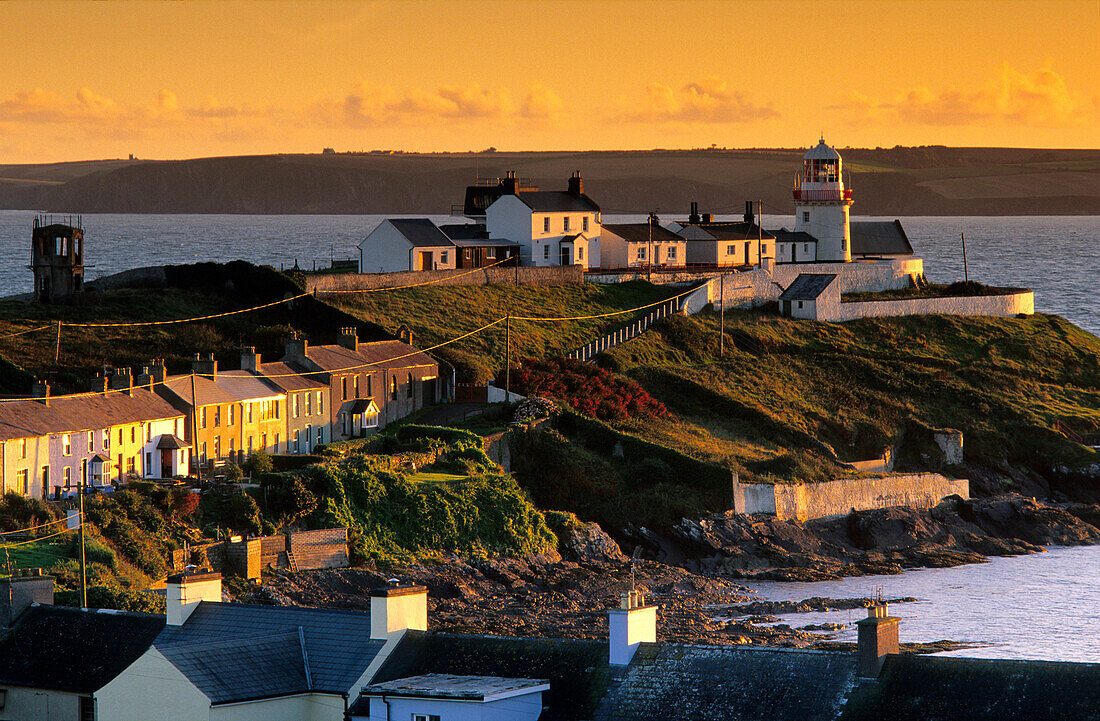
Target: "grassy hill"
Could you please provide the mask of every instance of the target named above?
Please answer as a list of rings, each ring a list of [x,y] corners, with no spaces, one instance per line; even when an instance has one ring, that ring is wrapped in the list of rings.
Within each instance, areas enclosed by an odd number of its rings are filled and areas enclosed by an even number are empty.
[[[246,156],[169,161],[107,161],[0,167],[0,208],[47,209],[62,212],[257,213],[446,213],[464,197],[464,188],[477,177],[497,177],[512,169],[549,189],[562,187],[572,170],[582,169],[588,193],[609,213],[660,211],[686,213],[691,201],[700,201],[704,211],[738,213],[747,199],[763,200],[769,212],[792,212],[790,189],[804,150],[789,149],[512,152],[423,154],[382,152],[359,154]],[[874,215],[1020,215],[1094,214],[1100,212],[1100,151],[926,147],[841,149],[855,190],[854,213]]]

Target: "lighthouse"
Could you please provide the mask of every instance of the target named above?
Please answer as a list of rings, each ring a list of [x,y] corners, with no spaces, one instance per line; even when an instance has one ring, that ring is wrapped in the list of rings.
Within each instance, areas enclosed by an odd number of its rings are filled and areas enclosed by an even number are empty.
[[[793,190],[796,213],[795,230],[808,233],[817,239],[817,261],[822,262],[851,262],[849,218],[849,208],[852,204],[852,191],[844,187],[841,156],[822,139],[805,154],[803,168]]]

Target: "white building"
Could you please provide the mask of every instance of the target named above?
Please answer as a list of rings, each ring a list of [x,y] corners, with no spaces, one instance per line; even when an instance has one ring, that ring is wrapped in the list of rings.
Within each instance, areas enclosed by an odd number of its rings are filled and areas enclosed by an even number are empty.
[[[601,250],[600,259],[602,268],[632,268],[652,266],[657,267],[683,267],[687,261],[687,243],[684,238],[659,224],[658,220],[654,215],[649,222],[621,224],[602,224],[600,240]]]
[[[519,244],[522,265],[543,266],[580,265],[587,269],[601,267],[601,212],[599,206],[585,194],[579,171],[572,174],[566,191],[543,191],[523,186],[511,171],[494,192],[500,192],[500,196],[485,209],[486,225],[490,238],[509,240]]]
[[[823,138],[804,155],[804,166],[793,192],[796,215],[794,231],[807,233],[817,239],[816,258],[818,262],[849,262],[852,258],[850,242],[849,209],[852,204],[852,191],[845,188],[842,176],[842,157],[832,148],[826,145]]]
[[[455,268],[457,252],[454,242],[428,218],[393,218],[382,221],[359,245],[359,273],[368,273],[431,270],[447,270]]]

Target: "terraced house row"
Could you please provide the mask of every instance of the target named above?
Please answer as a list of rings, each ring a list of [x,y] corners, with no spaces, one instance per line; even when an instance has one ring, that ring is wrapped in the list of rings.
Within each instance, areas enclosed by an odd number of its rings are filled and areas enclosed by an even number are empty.
[[[0,403],[0,490],[38,497],[62,497],[76,493],[82,484],[105,490],[131,479],[153,479],[196,475],[222,461],[241,462],[256,450],[274,454],[308,454],[321,444],[369,435],[439,399],[438,363],[411,345],[411,335],[404,333],[402,340],[359,343],[355,328],[344,328],[336,344],[310,346],[307,340],[291,336],[280,361],[265,363],[254,348],[243,349],[238,370],[220,370],[214,356],[194,356],[190,373],[167,375],[164,361],[156,358],[136,375],[128,368],[97,376],[89,393],[51,397],[48,383],[37,381],[31,398]]]

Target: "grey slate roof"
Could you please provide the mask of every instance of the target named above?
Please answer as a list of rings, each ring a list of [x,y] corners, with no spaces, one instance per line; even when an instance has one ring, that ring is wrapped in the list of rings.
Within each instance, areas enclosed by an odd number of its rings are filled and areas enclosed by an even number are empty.
[[[131,392],[112,391],[108,393],[90,393],[51,397],[48,405],[37,398],[0,403],[0,441],[41,436],[51,434],[103,429],[118,424],[177,418],[181,418],[185,415],[165,400],[146,388],[133,388]]]
[[[704,231],[714,239],[723,241],[732,240],[755,240],[759,238],[765,240],[770,240],[774,238],[772,232],[761,228],[757,224],[743,221],[737,222],[719,222],[694,224],[686,227],[696,227]]]
[[[575,195],[567,191],[521,191],[515,196],[533,210],[539,212],[598,212],[601,208],[585,194]]]
[[[146,651],[166,624],[164,615],[110,611],[83,610],[49,605],[35,605],[26,610],[0,644],[0,684],[69,691],[87,694],[103,687]]]
[[[433,221],[427,218],[414,218],[408,219],[392,218],[387,221],[409,241],[412,246],[420,247],[453,246],[451,240],[437,227]]]
[[[487,238],[487,231],[485,225],[477,223],[460,223],[458,224],[446,224],[438,226],[440,231],[453,241],[455,240],[481,238]]]
[[[835,719],[856,679],[857,663],[855,654],[819,652],[804,650],[648,643],[641,645],[623,674],[612,686],[593,717],[598,721],[830,721]]]
[[[610,231],[619,237],[629,242],[649,242],[651,238],[653,242],[672,242],[684,240],[681,236],[659,225],[652,225],[643,221],[642,223],[611,224],[603,224],[601,229]],[[652,236],[649,235],[652,226]]]
[[[908,238],[899,220],[891,221],[850,221],[850,231],[851,251],[853,255],[912,255],[914,251]]]
[[[1100,664],[1068,663],[890,655],[877,681],[863,685],[852,694],[840,717],[841,721],[955,721],[1079,721],[1100,719]]]
[[[818,239],[810,234],[803,231],[789,231],[784,228],[777,231],[771,231],[777,242],[817,243]]]
[[[608,663],[608,648],[606,640],[588,640],[504,637],[409,631],[375,676],[374,684],[425,674],[446,674],[549,679],[550,689],[542,694],[546,708],[539,721],[583,721],[590,718],[612,678]],[[366,715],[366,698],[360,697],[350,709],[353,714]]]
[[[301,630],[313,690],[328,693],[347,693],[380,650],[384,642],[370,639],[370,613],[345,610],[268,606],[248,604],[201,602],[181,627],[166,627],[157,638],[155,646],[201,689],[212,688],[211,674],[225,675],[233,683],[240,682],[252,690],[263,688],[268,696],[300,692],[303,672],[292,661],[292,638]],[[261,678],[245,675],[231,652],[214,654],[208,666],[194,659],[205,654],[205,650],[195,644],[224,644],[226,649],[245,648],[255,657],[271,659],[278,669],[274,676]],[[258,636],[284,636],[272,646],[254,643]]]
[[[836,274],[800,274],[780,296],[779,301],[794,300],[815,300],[829,285],[836,278]]]
[[[158,646],[158,650],[215,704],[267,698],[312,690],[304,648],[299,632],[247,637],[201,643]]]

